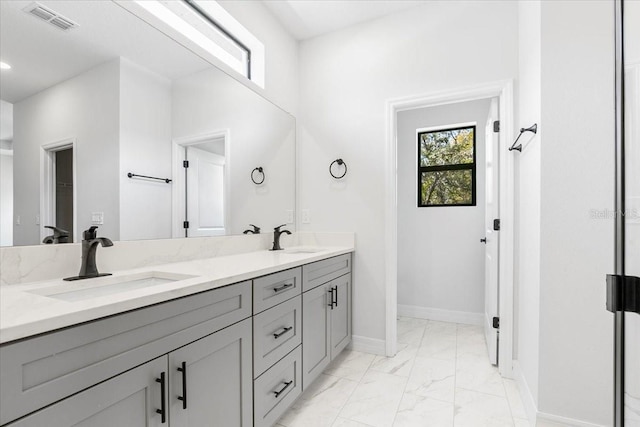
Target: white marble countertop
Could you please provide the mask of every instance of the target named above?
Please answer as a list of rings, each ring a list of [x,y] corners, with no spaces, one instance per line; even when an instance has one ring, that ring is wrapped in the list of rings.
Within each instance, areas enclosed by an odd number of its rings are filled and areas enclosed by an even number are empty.
[[[113,275],[100,278],[68,282],[61,279],[0,287],[0,344],[16,340],[158,303],[235,283],[331,257],[351,252],[355,249],[351,246],[317,247],[318,252],[261,251],[146,267],[127,270],[113,271]],[[146,272],[153,272],[183,275],[190,275],[194,277],[167,283],[74,301],[67,301],[43,295],[60,286],[75,288],[89,287],[102,283],[108,283],[119,277]]]

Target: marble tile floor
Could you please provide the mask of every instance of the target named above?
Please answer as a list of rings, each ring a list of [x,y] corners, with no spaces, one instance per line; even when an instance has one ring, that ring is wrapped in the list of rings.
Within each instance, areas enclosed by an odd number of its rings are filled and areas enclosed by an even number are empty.
[[[529,426],[515,381],[502,378],[495,367],[489,363],[482,327],[401,317],[398,321],[398,352],[394,359],[348,350],[340,354],[325,371],[300,397],[278,422],[276,427],[396,427],[467,426],[477,427],[509,426],[520,427]]]

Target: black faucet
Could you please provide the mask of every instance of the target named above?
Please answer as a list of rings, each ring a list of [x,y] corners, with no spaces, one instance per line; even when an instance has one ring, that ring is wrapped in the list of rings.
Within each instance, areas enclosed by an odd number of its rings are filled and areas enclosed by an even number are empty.
[[[84,231],[82,245],[82,264],[78,276],[66,278],[64,280],[69,281],[85,279],[111,275],[111,273],[99,273],[96,264],[95,256],[96,256],[97,245],[100,244],[104,247],[108,247],[113,246],[113,242],[110,239],[102,237],[96,237],[96,229],[99,227],[93,226]]]
[[[248,224],[254,229],[248,229],[243,232],[243,234],[260,234],[261,230],[260,227],[258,227],[252,224]]]
[[[275,250],[280,250],[284,249],[280,247],[280,240],[281,234],[285,233],[290,235],[292,233],[288,230],[280,230],[280,228],[285,226],[285,224],[284,224],[274,228],[274,237],[273,248],[270,250],[277,251]]]
[[[52,226],[44,226],[44,228],[52,229],[54,235],[46,236],[43,241],[44,244],[49,244],[68,243],[69,236],[69,232],[65,230]]]

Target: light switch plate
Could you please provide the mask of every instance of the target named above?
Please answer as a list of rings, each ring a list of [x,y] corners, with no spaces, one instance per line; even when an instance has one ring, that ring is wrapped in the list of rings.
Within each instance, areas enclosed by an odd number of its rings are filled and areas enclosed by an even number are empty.
[[[310,224],[311,222],[310,216],[310,212],[308,209],[304,209],[302,210],[301,211],[301,216],[302,216],[301,220],[303,224]]]
[[[286,224],[293,224],[294,222],[294,211],[292,210],[286,210]]]
[[[91,215],[91,221],[92,225],[103,225],[104,223],[104,213],[102,212],[92,212]]]

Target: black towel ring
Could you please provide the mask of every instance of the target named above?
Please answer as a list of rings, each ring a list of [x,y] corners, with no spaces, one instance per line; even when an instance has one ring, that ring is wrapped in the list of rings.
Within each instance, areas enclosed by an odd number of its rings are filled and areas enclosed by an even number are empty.
[[[340,158],[335,160],[331,163],[329,167],[329,171],[332,177],[336,179],[342,179],[347,173],[347,166],[343,159]],[[344,166],[344,171],[341,176],[340,174],[339,176],[334,175],[333,171],[332,169],[334,164],[336,164],[336,163],[340,166]]]
[[[265,174],[263,168],[264,167],[255,167],[251,173],[251,179],[254,184],[259,185],[263,183],[265,179]],[[258,182],[254,177],[254,173],[257,171],[257,172],[262,175],[262,179]]]

